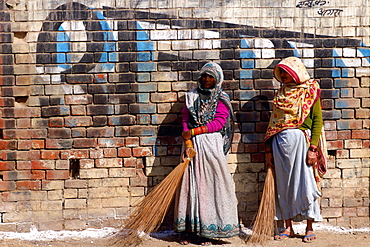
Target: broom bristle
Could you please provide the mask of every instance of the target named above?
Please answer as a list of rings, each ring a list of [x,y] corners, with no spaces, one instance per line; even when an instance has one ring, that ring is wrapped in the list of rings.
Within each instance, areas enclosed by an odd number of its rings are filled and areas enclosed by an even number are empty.
[[[123,223],[124,229],[120,230],[113,238],[111,242],[112,245],[129,246],[136,246],[142,242],[140,235],[142,232],[148,234],[158,229],[164,218],[170,206],[182,177],[185,170],[191,158],[195,157],[195,150],[190,149],[189,154],[189,158],[185,162],[181,163],[163,180],[157,185],[150,192],[135,208],[128,218]]]
[[[275,208],[275,192],[274,177],[273,173],[272,168],[268,168],[264,186],[260,205],[253,225],[252,232],[251,236],[247,239],[247,243],[262,243],[269,239],[274,235],[275,228],[275,222],[274,218],[276,209]]]

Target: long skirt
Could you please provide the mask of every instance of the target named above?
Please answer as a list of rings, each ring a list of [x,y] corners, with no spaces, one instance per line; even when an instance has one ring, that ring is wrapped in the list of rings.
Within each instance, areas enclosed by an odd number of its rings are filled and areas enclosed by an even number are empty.
[[[221,134],[219,132],[203,134],[193,137],[194,149],[197,151],[196,155],[190,163],[185,172],[183,178],[176,195],[175,216],[175,230],[178,232],[192,232],[202,237],[213,238],[223,238],[232,237],[239,234],[239,228],[237,206],[237,200],[234,185],[227,163],[227,158],[224,154],[223,149],[223,142]]]
[[[293,221],[300,221],[309,219],[316,221],[322,221],[318,200],[321,194],[317,187],[314,176],[313,168],[306,165],[306,157],[308,149],[306,138],[302,130],[296,129],[288,129],[282,131],[274,136],[272,142],[272,147],[276,178],[276,220],[282,220],[293,219]]]

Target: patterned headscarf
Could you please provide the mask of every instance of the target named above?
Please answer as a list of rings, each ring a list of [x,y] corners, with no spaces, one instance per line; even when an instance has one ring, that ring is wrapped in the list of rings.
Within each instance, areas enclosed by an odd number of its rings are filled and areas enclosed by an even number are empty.
[[[226,93],[222,91],[222,85],[224,78],[223,72],[221,67],[217,63],[211,62],[207,62],[201,69],[198,78],[198,87],[193,89],[186,93],[185,97],[186,105],[189,110],[192,117],[194,121],[191,122],[189,128],[193,128],[205,125],[214,119],[219,100],[222,100],[224,104],[228,107],[230,114],[222,131],[221,131],[224,137],[224,150],[226,154],[229,149],[233,138],[233,121],[234,117],[232,108],[231,103],[229,97]],[[215,80],[215,87],[210,89],[203,89],[201,86],[201,77],[205,74],[211,75]]]
[[[222,68],[218,64],[213,62],[209,62],[202,67],[199,74],[197,82],[198,82],[198,87],[196,90],[197,95],[196,95],[187,101],[187,106],[195,121],[196,127],[204,125],[213,120],[222,90],[221,86],[224,78]],[[201,86],[201,77],[205,74],[211,75],[215,80],[215,87],[210,89],[203,89]],[[188,93],[187,97],[191,95]]]
[[[319,86],[316,80],[310,78],[305,66],[299,58],[293,57],[289,57],[282,60],[274,69],[274,76],[278,81],[282,82],[280,72],[282,68],[292,77],[295,83],[285,84],[282,85],[275,95],[273,103],[273,109],[267,131],[265,140],[266,140],[275,134],[285,129],[294,128],[301,126],[309,114],[312,107],[317,100],[319,95]]]

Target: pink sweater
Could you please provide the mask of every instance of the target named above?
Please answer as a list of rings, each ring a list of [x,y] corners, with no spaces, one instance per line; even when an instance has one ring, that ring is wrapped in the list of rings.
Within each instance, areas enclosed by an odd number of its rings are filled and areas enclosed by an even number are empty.
[[[208,127],[208,132],[210,133],[218,131],[220,131],[225,124],[228,116],[229,116],[229,111],[226,105],[221,101],[219,101],[218,104],[215,115],[214,120],[205,125]],[[183,131],[185,131],[189,130],[188,125],[189,120],[190,116],[190,113],[185,104],[182,110],[182,119]]]

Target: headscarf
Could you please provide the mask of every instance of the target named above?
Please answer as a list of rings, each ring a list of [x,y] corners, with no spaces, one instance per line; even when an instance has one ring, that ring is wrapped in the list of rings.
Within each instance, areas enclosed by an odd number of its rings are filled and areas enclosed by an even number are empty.
[[[222,69],[217,63],[211,62],[207,62],[201,69],[197,81],[198,87],[193,89],[186,93],[185,98],[187,107],[189,111],[193,121],[190,122],[189,128],[193,128],[205,125],[214,119],[219,100],[222,100],[224,104],[228,107],[230,113],[225,125],[221,132],[224,138],[224,150],[226,154],[229,149],[233,138],[233,123],[234,117],[232,108],[229,96],[224,92],[222,90],[222,84],[224,80],[224,77]],[[201,86],[201,77],[205,74],[211,75],[215,80],[215,87],[210,89],[203,89]]]
[[[312,107],[317,100],[319,95],[319,86],[316,80],[311,79],[304,64],[299,58],[293,57],[289,57],[282,60],[273,70],[275,79],[281,82],[280,68],[285,70],[293,79],[295,83],[283,84],[276,93],[273,102],[273,109],[270,120],[265,139],[266,140],[275,134],[285,129],[292,128],[297,128],[301,126],[309,114]]]

